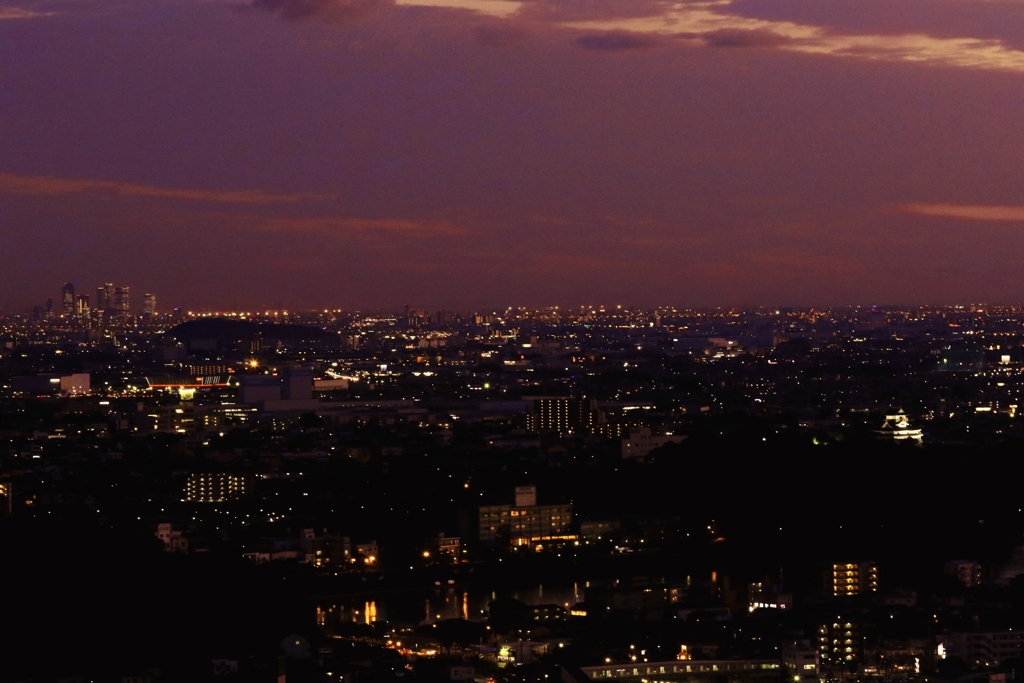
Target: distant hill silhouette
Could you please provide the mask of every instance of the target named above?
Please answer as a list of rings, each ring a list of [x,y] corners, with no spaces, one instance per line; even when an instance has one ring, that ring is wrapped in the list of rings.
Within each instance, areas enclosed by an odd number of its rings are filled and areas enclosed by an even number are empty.
[[[168,331],[167,335],[179,341],[186,342],[201,340],[217,341],[221,344],[232,344],[262,339],[289,341],[305,341],[329,339],[336,335],[316,327],[294,324],[257,323],[218,317],[216,318],[203,318],[186,322],[176,326]]]

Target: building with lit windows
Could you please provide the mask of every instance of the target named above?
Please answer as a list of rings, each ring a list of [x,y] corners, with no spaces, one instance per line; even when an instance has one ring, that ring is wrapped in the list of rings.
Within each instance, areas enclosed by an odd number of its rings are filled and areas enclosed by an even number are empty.
[[[571,503],[559,505],[540,505],[522,508],[516,508],[509,505],[483,506],[479,507],[479,537],[481,541],[492,542],[500,539],[504,529],[508,529],[513,545],[526,545],[546,541],[556,541],[575,540],[576,536],[571,533],[572,509]]]
[[[783,593],[778,588],[764,582],[748,583],[748,610],[752,612],[759,609],[773,609],[784,610],[791,609],[793,605],[793,594]]]
[[[873,562],[862,562],[854,564],[834,564],[832,570],[832,582],[833,596],[851,596],[878,592],[878,572],[877,565]]]
[[[459,537],[446,536],[444,533],[440,533],[435,536],[431,536],[427,540],[428,551],[433,553],[438,556],[443,556],[456,557],[460,554],[461,540]]]
[[[368,568],[376,566],[380,554],[380,550],[375,540],[369,542],[355,545],[355,555],[361,557]]]
[[[76,316],[87,321],[90,318],[91,314],[89,295],[85,294],[77,295],[76,302]]]
[[[578,540],[572,531],[572,506],[568,504],[554,505],[537,505],[537,488],[533,486],[517,486],[515,492],[515,505],[486,505],[463,512],[462,537],[485,543],[494,543],[507,540],[514,546],[527,546],[546,542],[559,543]]]
[[[591,430],[593,434],[607,438],[616,439],[623,439],[627,437],[632,429],[642,427],[638,424],[617,422],[603,422],[593,426]]]
[[[136,413],[135,418],[136,427],[145,432],[184,434],[188,434],[196,431],[195,406],[189,402],[183,402],[176,405],[166,405],[146,406],[140,403],[140,410]]]
[[[113,310],[118,316],[128,316],[130,313],[130,286],[115,287],[113,294],[113,301],[109,308]]]
[[[884,424],[877,430],[875,430],[875,434],[881,438],[897,441],[912,441],[918,443],[923,442],[923,434],[922,430],[911,426],[909,419],[901,409],[893,413],[886,414]]]
[[[302,547],[306,555],[306,561],[317,568],[328,568],[335,569],[347,566],[352,560],[352,545],[349,537],[329,535],[325,528],[319,537],[313,529],[302,529]]]
[[[5,481],[0,483],[0,516],[11,515],[13,508],[13,494],[11,484],[10,482]]]
[[[846,662],[860,662],[863,658],[863,641],[862,630],[859,624],[848,618],[838,616],[833,619],[819,626],[819,645],[818,649],[821,663],[834,665]]]
[[[231,375],[227,374],[220,375],[176,375],[150,376],[146,377],[147,388],[156,391],[165,391],[178,394],[184,398],[191,392],[192,396],[197,390],[202,391],[225,388],[230,385]]]
[[[761,659],[759,660],[714,660],[682,661],[678,660],[646,662],[615,663],[586,667],[581,667],[581,671],[594,681],[611,679],[629,681],[705,681],[720,678],[732,681],[779,681],[779,659]]]
[[[183,368],[187,375],[198,377],[204,376],[227,375],[233,373],[234,369],[226,363],[204,362],[190,363]]]
[[[572,504],[538,505],[536,501],[536,488],[532,487],[516,487],[516,505],[502,505],[482,506],[477,509],[475,528],[470,530],[481,542],[495,542],[501,540],[507,535],[512,544],[517,546],[532,545],[537,543],[574,541],[578,538],[572,531]]]
[[[810,641],[798,641],[785,644],[782,653],[782,658],[786,676],[786,680],[795,683],[820,683],[820,663],[818,650],[814,648]]]
[[[959,657],[971,665],[980,666],[998,666],[1006,660],[1020,658],[1024,652],[1024,630],[1010,630],[983,632],[954,632],[942,635],[939,639],[943,652],[942,657],[951,655]]]
[[[11,379],[12,387],[15,393],[28,396],[55,395],[72,396],[89,394],[91,389],[91,375],[87,373],[74,373],[65,375],[49,374],[43,374],[24,376],[16,376]]]
[[[572,432],[581,432],[590,433],[601,421],[601,414],[594,399],[562,397],[538,398],[533,401],[532,412],[528,414],[528,427],[531,431],[540,433],[549,432],[567,433]]]
[[[108,310],[112,308],[113,304],[114,291],[115,289],[113,283],[107,283],[98,287],[97,286],[95,306],[98,310]]]
[[[257,408],[250,406],[226,405],[214,405],[197,407],[195,417],[197,429],[211,430],[244,424],[253,420],[257,415]]]
[[[248,476],[225,473],[193,473],[188,476],[185,492],[185,500],[189,502],[216,503],[239,499],[247,497],[253,492],[253,485],[251,480]]]
[[[62,289],[62,315],[69,317],[74,317],[76,312],[76,304],[75,289],[73,283],[66,283]]]

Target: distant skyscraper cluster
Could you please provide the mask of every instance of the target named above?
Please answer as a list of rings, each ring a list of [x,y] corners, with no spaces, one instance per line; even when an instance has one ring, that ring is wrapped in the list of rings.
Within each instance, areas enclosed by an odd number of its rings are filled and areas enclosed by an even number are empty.
[[[116,287],[111,283],[107,283],[98,287],[96,291],[96,306],[98,310],[109,311],[115,314],[128,315],[131,310],[130,287],[126,286],[120,286]]]
[[[36,317],[61,317],[68,320],[74,320],[88,323],[95,319],[111,319],[124,320],[136,313],[132,307],[131,288],[127,286],[116,286],[112,283],[106,283],[96,288],[95,298],[91,300],[89,294],[77,294],[74,284],[69,282],[64,285],[61,292],[60,308],[54,312],[53,299],[48,299],[45,306],[35,306]],[[155,293],[144,293],[141,308],[137,313],[151,317],[157,314],[157,302]]]

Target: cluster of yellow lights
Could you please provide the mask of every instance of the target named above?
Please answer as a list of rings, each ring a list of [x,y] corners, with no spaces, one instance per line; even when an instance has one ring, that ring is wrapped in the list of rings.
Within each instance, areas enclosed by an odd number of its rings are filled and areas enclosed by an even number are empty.
[[[186,489],[187,499],[192,502],[223,502],[228,499],[227,494],[232,497],[236,495],[245,493],[245,478],[227,474],[201,475],[189,475]]]

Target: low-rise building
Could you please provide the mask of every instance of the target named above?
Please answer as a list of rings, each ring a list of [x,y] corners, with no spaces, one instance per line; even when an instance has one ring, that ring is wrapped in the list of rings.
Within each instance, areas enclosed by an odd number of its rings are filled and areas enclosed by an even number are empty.
[[[939,642],[946,654],[960,657],[970,665],[987,666],[997,666],[1006,660],[1021,657],[1024,652],[1024,630],[1007,629],[1000,631],[974,632],[954,632],[939,637]]]
[[[748,610],[752,612],[758,609],[773,609],[784,610],[791,609],[793,605],[793,594],[784,593],[774,586],[770,585],[766,582],[756,582],[748,585]]]
[[[16,376],[11,379],[11,385],[15,394],[31,396],[50,396],[55,395],[72,396],[89,394],[91,387],[91,377],[89,373],[71,373],[69,374],[43,374],[20,376]]]
[[[515,546],[525,546],[545,542],[556,542],[575,541],[578,537],[572,533],[572,504],[537,505],[536,486],[520,486],[515,489],[515,505],[488,505],[465,511],[461,524],[463,535],[485,543],[492,543],[506,540]]]
[[[188,553],[188,541],[181,530],[174,530],[172,523],[159,523],[157,530],[156,535],[164,545],[164,549],[169,552],[175,552]]]
[[[920,443],[924,440],[922,430],[911,426],[909,419],[901,409],[897,411],[886,414],[884,422],[880,428],[875,431],[876,435],[882,438],[897,441],[909,441]]]
[[[572,504],[557,504],[555,505],[537,505],[519,508],[509,505],[481,506],[478,510],[478,527],[479,539],[484,542],[493,542],[501,539],[506,529],[513,545],[529,545],[539,542],[576,540],[576,535],[572,534]]]
[[[944,568],[944,573],[948,576],[953,577],[967,587],[974,587],[981,584],[982,576],[982,567],[978,562],[971,560],[952,560],[945,563]]]
[[[797,641],[784,644],[782,658],[786,676],[786,680],[795,683],[818,683],[820,679],[820,666],[819,653],[813,646],[810,641]]]
[[[174,405],[165,405],[147,406],[140,402],[135,417],[135,424],[139,431],[146,433],[160,433],[189,434],[194,432],[196,428],[195,411],[194,403],[184,402]]]
[[[647,427],[629,429],[629,436],[622,439],[621,448],[621,454],[623,458],[632,458],[636,459],[645,457],[655,449],[670,443],[681,443],[686,437],[682,435],[660,435],[652,434],[651,428]]]

